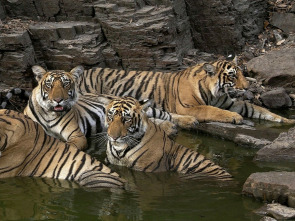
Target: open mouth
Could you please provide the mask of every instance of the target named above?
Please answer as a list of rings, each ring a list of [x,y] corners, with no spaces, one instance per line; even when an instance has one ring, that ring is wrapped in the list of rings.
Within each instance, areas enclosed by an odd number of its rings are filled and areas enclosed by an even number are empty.
[[[57,112],[59,112],[64,111],[64,107],[60,105],[58,105],[54,107],[53,110]]]

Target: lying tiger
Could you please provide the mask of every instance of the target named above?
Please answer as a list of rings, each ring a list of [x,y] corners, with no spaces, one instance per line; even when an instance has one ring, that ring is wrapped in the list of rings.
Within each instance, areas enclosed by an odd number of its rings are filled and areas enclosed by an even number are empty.
[[[123,70],[118,70],[106,68],[94,68],[86,71],[80,66],[76,67],[70,72],[83,74],[78,83],[78,90],[83,93],[88,92],[94,93],[109,94],[120,96],[132,96],[139,100],[149,99],[154,101],[153,106],[168,112],[184,115],[191,115],[196,117],[199,122],[210,121],[226,122],[241,124],[244,117],[263,119],[277,122],[294,123],[295,121],[284,118],[271,112],[266,109],[249,103],[245,101],[235,101],[230,98],[228,94],[224,92],[230,87],[236,89],[244,90],[248,88],[248,83],[241,71],[234,61],[229,61],[223,60],[209,63],[201,63],[178,72],[173,73],[138,71],[133,71],[127,72]]]
[[[176,171],[179,173],[193,175],[205,175],[219,179],[225,180],[229,180],[232,176],[222,168],[195,151],[175,143],[169,139],[163,130],[157,125],[150,121],[144,111],[150,103],[140,103],[135,99],[131,97],[122,97],[124,98],[115,99],[107,106],[106,113],[107,113],[106,120],[108,142],[107,147],[107,161],[113,164],[127,167],[136,170],[150,172]]]
[[[77,93],[76,86],[74,79],[78,79],[81,73],[75,72],[76,73],[61,71],[45,71],[41,66],[33,66],[33,71],[38,82],[38,86],[34,88],[30,97],[28,104],[23,112],[32,119],[40,124],[48,134],[61,139],[69,144],[73,145],[80,149],[84,149],[87,145],[87,141],[85,136],[89,136],[96,133],[104,131],[105,106],[109,103],[114,96],[88,94],[80,95]],[[151,108],[147,112],[148,116],[154,118],[159,118],[163,120],[168,120],[184,128],[194,128],[198,122],[195,117],[189,116],[184,116],[175,114],[171,114]],[[171,131],[171,123],[165,123],[164,125],[167,130]]]
[[[89,155],[79,150],[74,146],[62,142],[46,134],[40,125],[21,113],[9,110],[2,109],[0,112],[0,149],[1,153],[0,162],[0,178],[4,178],[18,176],[29,176],[68,180],[76,182],[81,186],[93,188],[103,187],[114,188],[124,188],[125,182],[117,173],[113,172],[106,166]]]

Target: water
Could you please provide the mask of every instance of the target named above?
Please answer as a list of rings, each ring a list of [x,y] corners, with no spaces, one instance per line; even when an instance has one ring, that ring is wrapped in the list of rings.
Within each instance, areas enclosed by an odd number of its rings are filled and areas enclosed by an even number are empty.
[[[118,220],[202,220],[206,221],[219,220],[260,220],[261,216],[254,214],[253,210],[260,208],[264,203],[241,194],[243,183],[252,172],[280,170],[291,171],[295,169],[295,165],[287,164],[276,164],[254,163],[252,160],[257,150],[241,147],[231,142],[215,138],[195,132],[181,131],[175,141],[196,150],[228,170],[234,177],[234,182],[227,183],[207,180],[193,180],[189,181],[181,179],[179,175],[174,173],[163,173],[155,174],[132,171],[128,169],[112,166],[129,184],[128,190],[122,191],[97,190],[95,191],[81,188],[76,184],[71,182],[48,179],[32,178],[12,178],[0,180],[0,220]],[[104,156],[100,151],[98,156],[99,160],[103,160]],[[275,127],[285,131],[285,127]]]

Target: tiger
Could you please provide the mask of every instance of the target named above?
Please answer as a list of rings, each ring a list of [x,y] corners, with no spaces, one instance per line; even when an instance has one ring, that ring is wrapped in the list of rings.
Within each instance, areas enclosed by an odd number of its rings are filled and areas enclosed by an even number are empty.
[[[238,101],[233,99],[228,95],[227,91],[230,87],[235,90],[245,90],[250,86],[238,65],[236,59],[231,61],[225,60],[219,60],[197,64],[181,71],[169,73],[164,72],[144,71],[128,71],[105,68],[94,68],[84,71],[83,66],[78,66],[72,69],[72,72],[82,74],[77,83],[80,93],[90,93],[111,94],[117,96],[131,96],[139,100],[153,100],[153,107],[172,113],[183,115],[190,115],[196,117],[199,122],[203,122],[214,121],[218,122],[243,124],[243,117],[253,118],[286,123],[294,123],[295,120],[285,118],[271,112],[265,108],[252,104],[246,101]]]
[[[17,177],[36,177],[57,179],[73,181],[84,187],[91,188],[125,188],[126,181],[118,176],[118,174],[102,163],[89,155],[78,149],[74,146],[63,142],[46,134],[42,128],[38,123],[33,121],[27,116],[22,113],[11,110],[1,109],[0,112],[0,149],[1,153],[0,160],[0,178]]]
[[[152,103],[148,101],[138,101],[132,97],[124,97],[113,99],[111,103],[106,106],[106,118],[105,122],[107,129],[107,139],[106,162],[116,165],[127,167],[135,170],[147,172],[157,172],[174,171],[181,174],[190,175],[191,178],[202,175],[222,180],[231,180],[232,176],[223,168],[215,164],[196,151],[188,148],[176,143],[168,137],[162,129],[148,118],[144,110]]]
[[[83,94],[79,94],[76,89],[75,79],[80,77],[79,73],[66,72],[61,70],[46,71],[41,66],[33,66],[32,69],[38,84],[33,90],[30,97],[27,105],[24,110],[24,113],[43,127],[47,134],[58,138],[80,149],[85,149],[87,146],[87,137],[106,130],[104,126],[105,112],[105,106],[115,97],[110,95]],[[198,123],[195,117],[167,113],[163,111],[150,108],[147,112],[149,117],[154,118],[159,118],[161,125],[168,131],[174,135],[177,131],[174,124],[187,128],[194,128]],[[163,123],[163,120],[168,121],[172,123],[167,122]]]

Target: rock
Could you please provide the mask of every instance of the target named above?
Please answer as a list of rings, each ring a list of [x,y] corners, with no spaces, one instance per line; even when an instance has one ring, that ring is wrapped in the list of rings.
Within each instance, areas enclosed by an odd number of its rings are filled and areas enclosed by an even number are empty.
[[[281,29],[285,32],[287,33],[291,32],[295,32],[295,14],[291,13],[284,13],[274,12],[271,17],[270,22],[272,25],[277,27]]]
[[[6,16],[6,14],[3,7],[2,2],[0,2],[0,19],[4,19]]]
[[[107,40],[110,44],[112,48],[121,59],[123,68],[129,70],[139,69],[144,70],[178,70],[185,52],[193,47],[188,19],[186,12],[186,7],[183,0],[177,0],[175,1],[163,1],[160,6],[158,2],[149,1],[148,6],[141,0],[140,6],[136,5],[134,1],[123,2],[119,4],[116,2],[103,3],[94,5],[95,15],[101,23],[103,31]]]
[[[257,172],[259,173],[254,173],[249,176],[243,186],[242,192],[246,195],[253,196],[254,198],[269,202],[275,201],[281,204],[287,205],[291,207],[295,207],[295,172]]]
[[[262,221],[277,221],[277,220],[271,217],[265,216],[259,220]]]
[[[263,81],[263,84],[275,87],[282,87],[286,88],[295,86],[295,61],[294,63],[295,57],[295,48],[283,48],[285,49],[271,51],[261,56],[251,59],[247,64],[247,68],[250,73],[251,77],[255,78],[259,81]]]
[[[290,219],[295,218],[295,209],[293,208],[287,207],[277,203],[272,203],[274,204],[268,204],[267,207],[267,212],[271,215],[277,219]]]
[[[249,90],[247,90],[243,95],[244,100],[250,100],[254,99],[254,97],[253,93]]]
[[[237,125],[226,123],[212,122],[207,123],[201,123],[195,127],[196,129],[201,132],[216,136],[232,141],[240,145],[253,148],[261,148],[268,144],[277,137],[279,133],[270,129],[269,128],[268,133],[265,133],[265,128],[256,128],[251,126],[243,125]]]
[[[0,50],[4,51],[23,50],[24,48],[32,46],[32,44],[28,31],[21,31],[23,32],[18,32],[11,34],[0,34]]]
[[[90,22],[42,22],[30,26],[29,28],[32,38],[34,39],[33,43],[36,53],[37,60],[43,60],[49,69],[60,69],[69,70],[77,65],[92,66],[103,64],[105,59],[102,54],[102,52],[107,45],[104,43],[105,39],[99,24]],[[113,56],[105,60],[114,59]]]
[[[256,154],[254,160],[259,161],[278,162],[285,161],[289,161],[294,162],[295,160],[295,127],[294,127],[285,132],[281,133],[273,142],[260,149]]]
[[[11,17],[20,17],[24,16],[31,19],[40,21],[68,21],[66,20],[91,21],[93,18],[93,6],[89,4],[92,1],[70,0],[38,0],[40,1],[28,0],[25,1],[21,0],[15,0],[13,1],[4,1],[3,4],[7,11],[7,15]]]
[[[262,0],[255,1],[237,0],[231,1],[209,0],[205,1],[185,0],[187,6],[187,11],[192,29],[192,35],[195,47],[204,51],[211,52],[216,52],[224,54],[227,54],[233,51],[240,51],[245,44],[245,41],[255,41],[258,34],[262,32],[264,19],[266,16],[266,10],[267,2]]]
[[[35,53],[28,31],[24,30],[25,31],[18,31],[14,33],[8,34],[4,33],[0,33],[0,49],[1,53],[0,58],[0,82],[13,87],[32,88],[32,79],[27,79],[24,74],[31,66],[35,64]]]
[[[284,88],[278,88],[261,94],[260,99],[261,99],[263,104],[268,108],[273,108],[273,109],[285,107],[291,107],[292,105],[292,101],[291,99]]]

